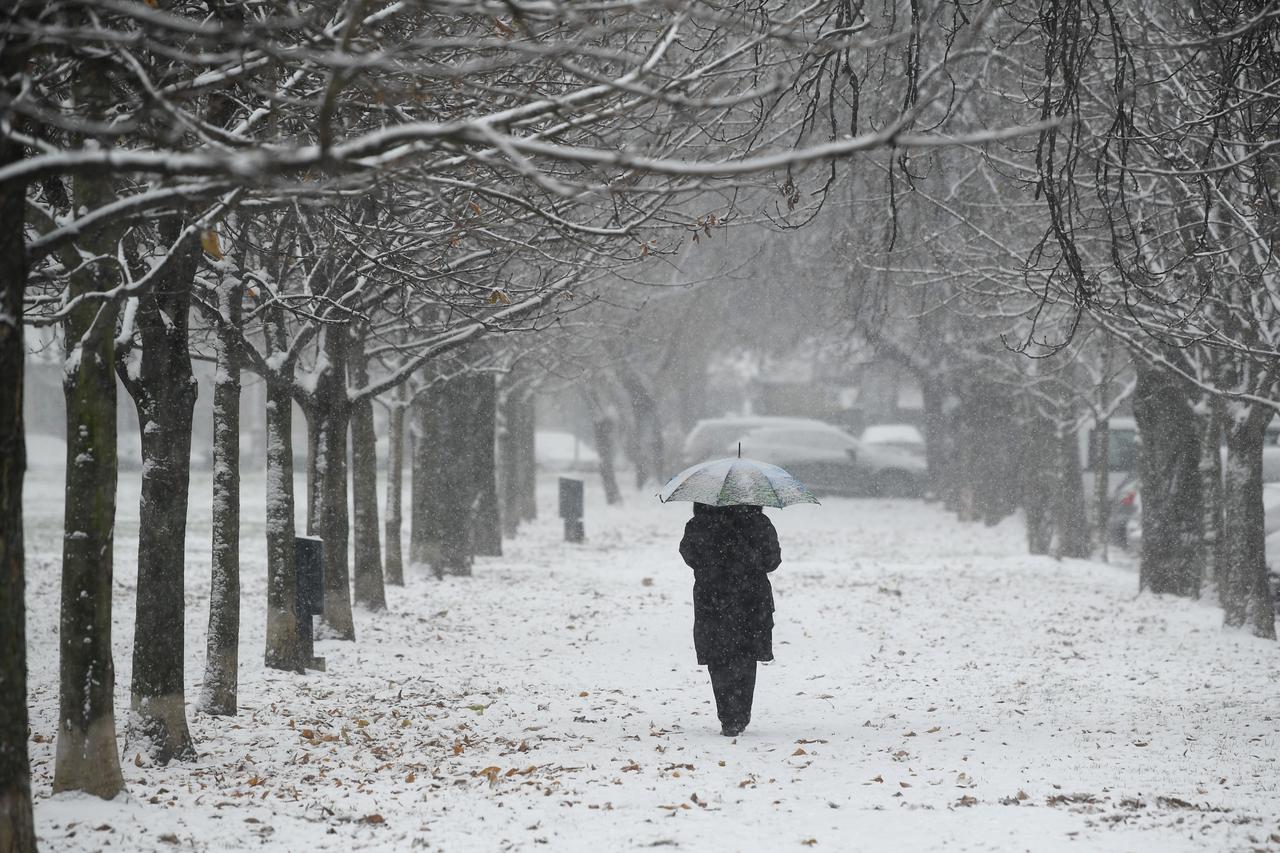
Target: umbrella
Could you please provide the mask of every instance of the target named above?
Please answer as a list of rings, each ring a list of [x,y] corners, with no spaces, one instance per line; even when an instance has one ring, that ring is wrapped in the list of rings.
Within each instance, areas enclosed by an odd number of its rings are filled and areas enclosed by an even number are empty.
[[[755,460],[737,457],[731,457],[696,464],[675,475],[664,487],[658,497],[663,501],[690,501],[717,506],[748,505],[782,507],[800,503],[820,503],[806,486],[779,466]]]

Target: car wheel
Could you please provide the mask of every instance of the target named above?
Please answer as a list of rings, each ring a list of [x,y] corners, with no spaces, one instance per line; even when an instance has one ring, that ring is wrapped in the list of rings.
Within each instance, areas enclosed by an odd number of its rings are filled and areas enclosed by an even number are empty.
[[[875,479],[875,495],[882,497],[896,497],[901,498],[918,496],[920,490],[917,481],[905,472],[898,470],[887,470],[879,473]]]

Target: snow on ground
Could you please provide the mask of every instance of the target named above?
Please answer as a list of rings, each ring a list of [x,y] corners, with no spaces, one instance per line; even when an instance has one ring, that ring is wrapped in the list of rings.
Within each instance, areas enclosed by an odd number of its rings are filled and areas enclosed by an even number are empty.
[[[122,744],[128,792],[110,803],[78,795],[50,796],[56,711],[58,561],[62,497],[58,476],[35,470],[27,485],[33,773],[42,850],[284,850],[590,851],[666,847],[696,851],[867,850],[1280,850],[1280,649],[1219,627],[1219,612],[1206,604],[1138,596],[1132,572],[1107,565],[1026,557],[1016,519],[993,529],[959,524],[935,506],[909,501],[841,500],[769,513],[779,529],[785,562],[775,575],[777,660],[761,669],[752,726],[733,742],[719,735],[706,674],[693,663],[690,574],[675,551],[689,505],[660,505],[647,493],[627,493],[625,506],[605,508],[594,478],[588,482],[587,544],[563,544],[550,479],[542,483],[540,519],[470,577],[435,581],[416,568],[385,613],[357,612],[358,643],[319,643],[329,671],[298,676],[262,668],[264,573],[261,479],[245,478],[244,609],[239,717],[213,718],[189,711],[201,757],[191,764],[153,768]],[[131,474],[122,478],[115,611],[117,710],[128,708],[138,482]],[[203,662],[208,580],[208,474],[194,482],[187,603],[188,700],[195,701]]]

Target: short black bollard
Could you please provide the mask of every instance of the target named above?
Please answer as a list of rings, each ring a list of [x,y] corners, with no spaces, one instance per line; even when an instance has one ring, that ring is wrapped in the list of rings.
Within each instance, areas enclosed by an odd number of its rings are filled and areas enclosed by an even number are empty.
[[[586,537],[583,522],[583,512],[584,498],[583,481],[570,478],[559,478],[559,513],[564,522],[565,540],[574,543],[582,543]]]
[[[324,544],[322,538],[311,536],[295,536],[296,579],[295,611],[298,627],[300,654],[304,667],[322,671],[326,669],[325,660],[314,656],[314,638],[313,617],[322,614],[324,598],[323,579],[323,566]]]

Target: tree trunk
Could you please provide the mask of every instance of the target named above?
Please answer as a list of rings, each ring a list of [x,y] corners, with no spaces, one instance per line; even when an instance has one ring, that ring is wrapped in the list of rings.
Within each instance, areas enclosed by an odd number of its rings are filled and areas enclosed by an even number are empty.
[[[615,422],[605,414],[597,414],[593,420],[593,429],[596,453],[599,459],[599,466],[607,504],[612,505],[621,502],[621,495],[618,487],[615,468],[614,433]]]
[[[305,527],[309,536],[318,523],[319,513],[319,498],[322,491],[317,466],[320,455],[319,443],[320,427],[317,414],[310,405],[301,405],[306,427],[307,443],[307,464],[305,474],[306,502],[305,509]]]
[[[212,570],[205,672],[198,708],[206,713],[216,715],[236,715],[238,702],[238,651],[240,624],[240,576],[239,553],[240,501],[240,417],[241,367],[235,332],[241,323],[242,288],[237,280],[227,280],[218,291],[219,312],[226,326],[218,324],[215,330],[216,365],[213,394],[213,420]]]
[[[141,431],[142,471],[130,714],[127,741],[159,764],[194,758],[195,753],[185,715],[185,541],[190,479],[191,431],[197,387],[191,368],[188,338],[191,287],[196,269],[198,248],[187,249],[152,291],[139,297],[135,315],[137,335],[131,351],[123,353],[117,368],[122,382],[134,400]],[[171,217],[159,228],[162,243],[174,242],[184,224],[180,217]]]
[[[23,298],[28,274],[24,238],[25,186],[14,183],[0,195],[0,851],[7,853],[33,853],[37,850],[33,819],[28,756],[24,554],[22,500],[26,456],[24,439],[23,406],[24,371]],[[0,168],[19,161],[23,147],[6,138],[0,140]],[[11,58],[0,59],[0,72],[7,75],[14,70],[15,61]]]
[[[1096,521],[1096,545],[1101,558],[1106,562],[1111,542],[1110,532],[1111,498],[1110,473],[1110,443],[1109,420],[1103,419],[1096,423],[1091,434],[1089,450],[1091,467],[1094,474],[1092,499],[1094,503],[1094,513]]]
[[[402,504],[404,449],[404,430],[406,403],[408,390],[407,385],[403,384],[397,388],[397,399],[389,407],[389,422],[385,532],[385,577],[387,583],[398,586],[404,586],[403,553],[402,546]]]
[[[497,379],[491,374],[476,376],[473,427],[468,432],[473,445],[473,474],[478,490],[477,506],[472,515],[474,549],[478,556],[502,556],[502,532],[497,483],[496,451],[497,431]]]
[[[1222,400],[1214,395],[1205,395],[1202,401],[1202,408],[1198,466],[1201,481],[1203,512],[1202,525],[1202,563],[1205,580],[1217,586],[1220,603],[1226,608],[1221,581],[1221,551],[1224,539],[1223,482],[1222,446],[1224,421]]]
[[[1174,375],[1141,363],[1137,368],[1137,385],[1134,396],[1134,413],[1141,439],[1140,468],[1143,494],[1142,520],[1143,530],[1139,579],[1140,589],[1189,597],[1198,596],[1201,578],[1202,495],[1198,466],[1199,452],[1197,419],[1185,389]]]
[[[315,488],[311,499],[316,509],[314,523],[307,534],[320,537],[324,542],[324,605],[322,621],[330,638],[351,641],[355,639],[351,600],[351,581],[348,551],[349,537],[347,470],[347,435],[351,411],[343,399],[337,398],[340,392],[345,398],[345,381],[338,373],[333,373],[317,385],[318,400],[312,411],[312,419],[316,426]]]
[[[431,566],[435,575],[470,575],[475,551],[475,530],[484,487],[479,475],[477,425],[482,419],[480,413],[486,408],[488,376],[464,375],[436,385],[424,399],[418,423],[419,459],[415,465],[414,553]]]
[[[114,303],[85,302],[72,310],[63,322],[67,354],[63,383],[66,408],[66,477],[60,625],[60,706],[53,791],[81,790],[110,800],[123,788],[115,731],[114,698],[115,677],[111,638],[113,547],[117,476],[117,411],[114,340],[116,309]],[[119,282],[111,265],[98,262],[83,265],[69,276],[69,298],[110,289]],[[99,174],[76,178],[73,190],[77,207],[92,210],[111,200],[113,188]],[[118,234],[114,226],[98,230],[80,245],[91,256],[115,257]]]
[[[1225,518],[1221,571],[1222,598],[1225,624],[1232,627],[1248,627],[1255,637],[1276,639],[1274,605],[1269,587],[1265,557],[1265,519],[1262,496],[1262,450],[1265,438],[1265,428],[1274,412],[1270,407],[1233,401],[1230,405],[1231,415],[1226,421],[1227,456],[1224,494]]]
[[[295,502],[293,480],[292,426],[292,400],[288,385],[277,379],[268,379],[266,385],[266,511],[267,565],[268,570],[265,663],[267,667],[301,673],[304,667],[295,611],[297,572],[295,548]],[[276,339],[274,349],[282,350],[283,341]]]
[[[431,483],[432,448],[438,440],[437,436],[428,434],[433,425],[430,418],[431,392],[426,390],[413,401],[409,410],[411,428],[410,562],[416,564],[433,564],[430,528],[434,499],[438,493]]]
[[[643,379],[636,370],[624,362],[620,362],[618,373],[619,380],[628,397],[632,411],[634,448],[632,454],[636,469],[636,488],[642,489],[651,473],[661,486],[667,476],[664,444],[657,403]]]
[[[537,410],[535,397],[529,393],[520,396],[517,410],[519,414],[515,440],[517,456],[519,507],[519,516],[521,521],[534,521],[537,517],[537,502],[536,497],[537,483],[536,440]]]
[[[517,534],[520,521],[520,495],[518,441],[518,422],[519,390],[505,387],[500,396],[498,427],[498,479],[500,487],[501,504],[500,511],[503,537],[512,538]]]
[[[928,484],[926,491],[926,498],[938,499],[944,496],[946,475],[945,467],[948,457],[946,449],[949,444],[946,416],[944,410],[945,390],[940,380],[931,378],[921,381],[924,432],[926,441],[925,448]]]
[[[1056,555],[1060,558],[1087,559],[1091,551],[1091,539],[1078,445],[1080,436],[1074,431],[1067,430],[1057,436],[1058,475],[1058,486],[1054,504],[1055,520],[1054,526],[1057,534]]]
[[[1006,414],[1015,410],[1015,404],[1006,390],[992,383],[978,383],[966,389],[954,414],[954,444],[950,475],[955,485],[958,518],[963,521],[980,521],[993,526],[1016,509],[1018,494],[1018,454],[1008,452],[1008,448],[1017,447],[1023,439],[1017,433],[1020,425]],[[1050,459],[1054,455],[1050,446]]]
[[[379,534],[379,524],[377,498],[377,473],[376,440],[372,402],[366,399],[352,405],[350,426],[351,446],[352,511],[354,528],[354,602],[374,611],[387,609]],[[354,335],[351,342],[350,374],[353,387],[362,388],[368,383],[368,372],[362,341]]]
[[[322,345],[325,364],[320,368],[314,390],[303,400],[308,419],[309,439],[314,449],[310,462],[314,469],[313,481],[310,485],[308,534],[320,537],[324,543],[324,603],[322,622],[330,638],[353,641],[355,637],[352,609],[350,565],[348,552],[350,528],[348,514],[347,439],[352,409],[347,394],[348,331],[344,326],[331,326],[324,331]]]
[[[1026,420],[1024,428],[1022,460],[1019,466],[1022,482],[1022,502],[1025,518],[1028,552],[1034,555],[1047,555],[1051,551],[1055,526],[1054,507],[1056,471],[1052,423],[1042,415],[1034,413]]]

